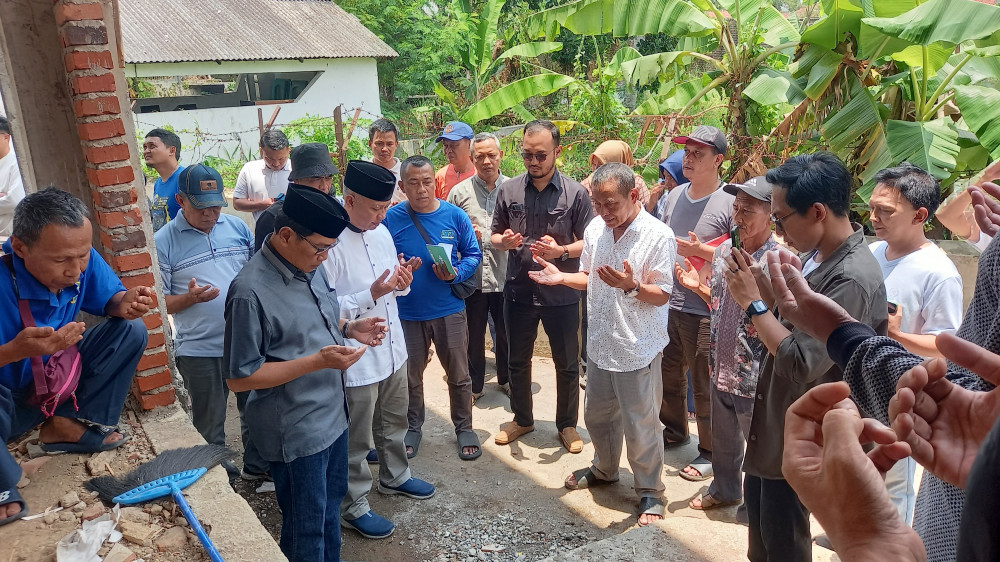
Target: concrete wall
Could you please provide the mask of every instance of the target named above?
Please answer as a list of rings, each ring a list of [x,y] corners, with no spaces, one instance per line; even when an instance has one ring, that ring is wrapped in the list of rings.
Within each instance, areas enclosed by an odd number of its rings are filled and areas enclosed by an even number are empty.
[[[278,104],[282,108],[275,123],[284,124],[307,115],[332,117],[335,106],[342,104],[349,109],[362,108],[366,114],[381,114],[376,63],[374,58],[351,58],[347,59],[321,59],[297,61],[258,61],[187,63],[129,64],[126,68],[127,77],[181,76],[211,74],[322,71],[294,103],[260,105],[266,122]],[[236,107],[150,113],[132,113],[140,135],[153,128],[169,125],[180,135],[182,142],[182,163],[198,162],[208,155],[225,157],[243,150],[246,155],[256,154],[259,138],[257,106]]]

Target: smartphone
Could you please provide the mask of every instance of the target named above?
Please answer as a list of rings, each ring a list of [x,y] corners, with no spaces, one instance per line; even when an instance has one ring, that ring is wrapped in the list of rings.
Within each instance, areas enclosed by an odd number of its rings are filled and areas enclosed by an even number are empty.
[[[733,249],[742,249],[742,246],[739,231],[739,227],[734,225],[730,231],[730,236],[732,243]]]
[[[888,313],[891,314],[896,314],[898,308],[897,304],[890,301],[887,303],[888,309]]]

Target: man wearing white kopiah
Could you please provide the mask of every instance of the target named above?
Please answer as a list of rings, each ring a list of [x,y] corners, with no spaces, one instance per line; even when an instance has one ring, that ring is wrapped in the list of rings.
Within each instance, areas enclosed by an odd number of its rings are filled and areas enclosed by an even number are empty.
[[[384,494],[399,494],[415,499],[427,499],[435,494],[435,486],[411,476],[404,441],[408,427],[407,416],[409,401],[406,346],[395,297],[408,294],[413,277],[412,269],[420,265],[419,257],[401,264],[389,231],[381,223],[390,204],[397,183],[392,172],[376,164],[355,160],[348,163],[344,178],[344,201],[350,222],[324,264],[330,286],[337,291],[341,318],[351,321],[371,317],[386,318],[389,329],[382,346],[370,348],[346,373],[346,394],[350,417],[348,444],[348,490],[340,508],[342,526],[353,529],[366,538],[377,539],[391,536],[395,524],[371,510],[368,500],[373,481],[368,462],[380,461],[377,489]],[[369,454],[372,441],[375,445],[375,455]]]
[[[663,451],[658,417],[662,394],[661,354],[669,339],[667,330],[669,309],[666,305],[671,296],[676,246],[673,230],[642,209],[632,170],[623,163],[608,163],[594,173],[592,183],[592,205],[597,215],[585,229],[579,273],[564,273],[540,257],[534,259],[545,269],[527,273],[534,282],[549,285],[561,284],[587,293],[588,323],[588,384],[586,388],[584,419],[595,448],[595,455],[591,466],[573,472],[565,481],[565,486],[573,490],[610,484],[618,480],[623,435],[639,501],[639,525],[645,525],[662,518],[664,512],[662,471]]]

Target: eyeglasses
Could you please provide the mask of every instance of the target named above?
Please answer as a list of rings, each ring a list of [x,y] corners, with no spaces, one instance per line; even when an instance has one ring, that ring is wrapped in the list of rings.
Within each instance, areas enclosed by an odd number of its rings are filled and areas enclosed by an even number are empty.
[[[335,248],[338,244],[340,240],[337,240],[329,246],[319,246],[315,244],[300,234],[296,232],[296,235],[301,239],[309,244],[315,251],[315,255],[320,255],[324,253],[328,252]]]
[[[534,153],[526,152],[522,152],[521,155],[525,162],[530,162],[533,160],[537,160],[537,162],[541,164],[547,159],[548,153],[546,152]]]
[[[771,220],[777,229],[784,230],[783,221],[794,214],[796,214],[794,210],[781,217],[775,217],[774,214],[769,215]]]

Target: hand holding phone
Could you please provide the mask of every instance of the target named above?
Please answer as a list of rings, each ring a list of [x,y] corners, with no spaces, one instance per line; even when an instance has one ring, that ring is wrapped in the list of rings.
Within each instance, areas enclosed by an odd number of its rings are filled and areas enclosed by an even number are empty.
[[[742,244],[741,240],[738,226],[734,225],[730,231],[730,236],[732,243],[732,249],[742,249]]]

